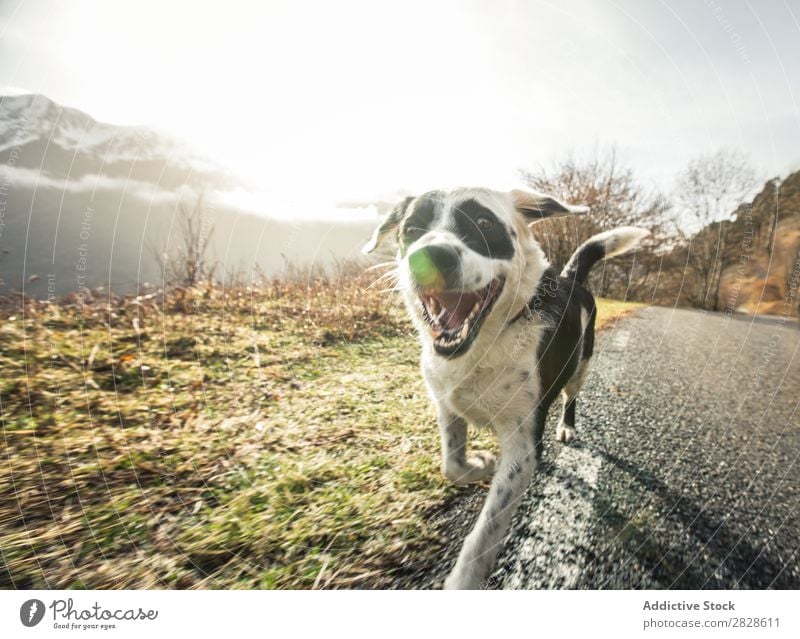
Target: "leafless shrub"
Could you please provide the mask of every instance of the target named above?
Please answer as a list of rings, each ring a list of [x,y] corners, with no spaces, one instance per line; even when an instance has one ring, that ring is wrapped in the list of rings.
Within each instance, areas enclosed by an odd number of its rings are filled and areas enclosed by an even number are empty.
[[[179,202],[176,213],[176,222],[179,236],[177,248],[171,252],[169,247],[155,246],[154,251],[165,285],[189,288],[213,281],[216,268],[216,264],[209,253],[215,230],[212,214],[207,205],[205,194],[201,192],[194,203],[188,204],[184,201]]]
[[[594,234],[623,225],[643,226],[652,232],[643,249],[634,255],[609,261],[593,272],[590,278],[590,286],[599,296],[651,300],[662,264],[662,247],[666,245],[669,236],[666,220],[669,204],[661,193],[648,191],[636,179],[632,169],[620,164],[615,149],[588,159],[579,159],[572,155],[555,162],[551,167],[521,172],[521,177],[531,188],[552,194],[571,203],[584,204],[592,207],[590,215],[541,221],[533,226],[533,232],[550,260],[558,269],[562,268],[579,245]]]
[[[720,277],[724,266],[731,215],[756,183],[755,173],[745,156],[739,152],[731,150],[721,150],[711,154],[701,155],[691,160],[678,178],[674,199],[679,216],[675,228],[679,242],[676,255],[684,258],[686,274],[683,292],[687,301],[694,306],[711,310],[720,310]]]

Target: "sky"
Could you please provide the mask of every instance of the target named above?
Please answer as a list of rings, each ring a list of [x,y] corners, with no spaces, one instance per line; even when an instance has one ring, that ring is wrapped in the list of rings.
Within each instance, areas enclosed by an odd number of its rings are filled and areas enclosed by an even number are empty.
[[[270,201],[325,205],[381,199],[457,184],[505,187],[518,170],[546,166],[569,153],[585,157],[613,146],[646,184],[669,190],[676,173],[694,156],[728,146],[746,152],[763,178],[800,169],[800,3],[711,0],[627,0],[404,2],[273,2],[77,1],[0,0],[0,90],[40,92],[63,104],[82,109],[103,122],[152,125],[185,138],[254,184],[268,208]]]

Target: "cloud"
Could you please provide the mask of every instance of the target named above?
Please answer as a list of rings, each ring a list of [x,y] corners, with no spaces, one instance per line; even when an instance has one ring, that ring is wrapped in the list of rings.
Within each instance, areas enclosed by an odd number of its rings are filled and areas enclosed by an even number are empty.
[[[374,222],[378,216],[377,203],[330,204],[325,202],[301,201],[287,201],[269,193],[238,188],[233,190],[215,191],[210,194],[210,203],[221,208],[266,218],[289,220],[321,220],[345,223]],[[98,191],[117,191],[136,197],[150,205],[161,204],[174,204],[182,200],[193,200],[199,196],[198,190],[186,184],[174,189],[166,190],[149,182],[95,174],[87,174],[78,179],[67,179],[50,175],[35,169],[3,166],[0,170],[0,183],[7,184],[10,188],[49,189],[70,193],[86,193]]]
[[[78,179],[68,179],[52,176],[38,170],[29,168],[4,166],[0,172],[0,179],[5,184],[9,184],[11,188],[53,189],[70,193],[84,193],[94,191],[121,191],[135,196],[149,203],[166,203],[175,202],[184,197],[195,196],[195,191],[190,187],[185,185],[178,189],[164,190],[149,182],[107,176],[100,174],[87,174]]]
[[[28,95],[34,92],[24,88],[8,85],[0,85],[0,97],[13,96]]]

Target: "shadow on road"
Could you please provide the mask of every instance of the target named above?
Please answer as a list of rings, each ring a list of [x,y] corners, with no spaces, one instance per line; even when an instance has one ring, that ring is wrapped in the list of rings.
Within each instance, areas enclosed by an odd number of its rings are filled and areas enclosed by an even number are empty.
[[[609,452],[593,451],[644,489],[640,505],[646,504],[645,495],[659,504],[662,515],[661,522],[664,526],[677,525],[683,528],[682,538],[686,539],[691,548],[677,548],[673,545],[658,545],[657,540],[673,537],[655,534],[653,530],[633,524],[631,515],[622,513],[609,503],[601,513],[605,524],[617,531],[618,539],[659,585],[668,588],[688,589],[709,588],[794,588],[790,575],[784,569],[787,563],[773,560],[765,548],[757,548],[747,541],[749,527],[743,532],[733,530],[726,522],[724,517],[716,517],[691,500],[675,491],[666,483],[648,471]]]

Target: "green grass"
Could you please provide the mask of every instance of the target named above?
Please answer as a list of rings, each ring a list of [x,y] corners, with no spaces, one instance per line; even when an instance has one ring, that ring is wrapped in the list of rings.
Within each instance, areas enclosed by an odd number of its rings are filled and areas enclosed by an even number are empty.
[[[165,304],[160,298],[98,300],[85,306],[25,301],[0,315],[0,415],[3,443],[0,473],[0,586],[74,588],[250,588],[381,587],[404,573],[431,562],[440,552],[443,539],[431,522],[459,492],[440,477],[435,419],[419,374],[416,341],[399,305],[358,278],[332,282],[317,280],[303,286],[268,281],[256,289],[176,291]],[[607,322],[633,308],[628,304],[600,301],[599,322]],[[494,446],[488,433],[479,433],[481,448]]]

